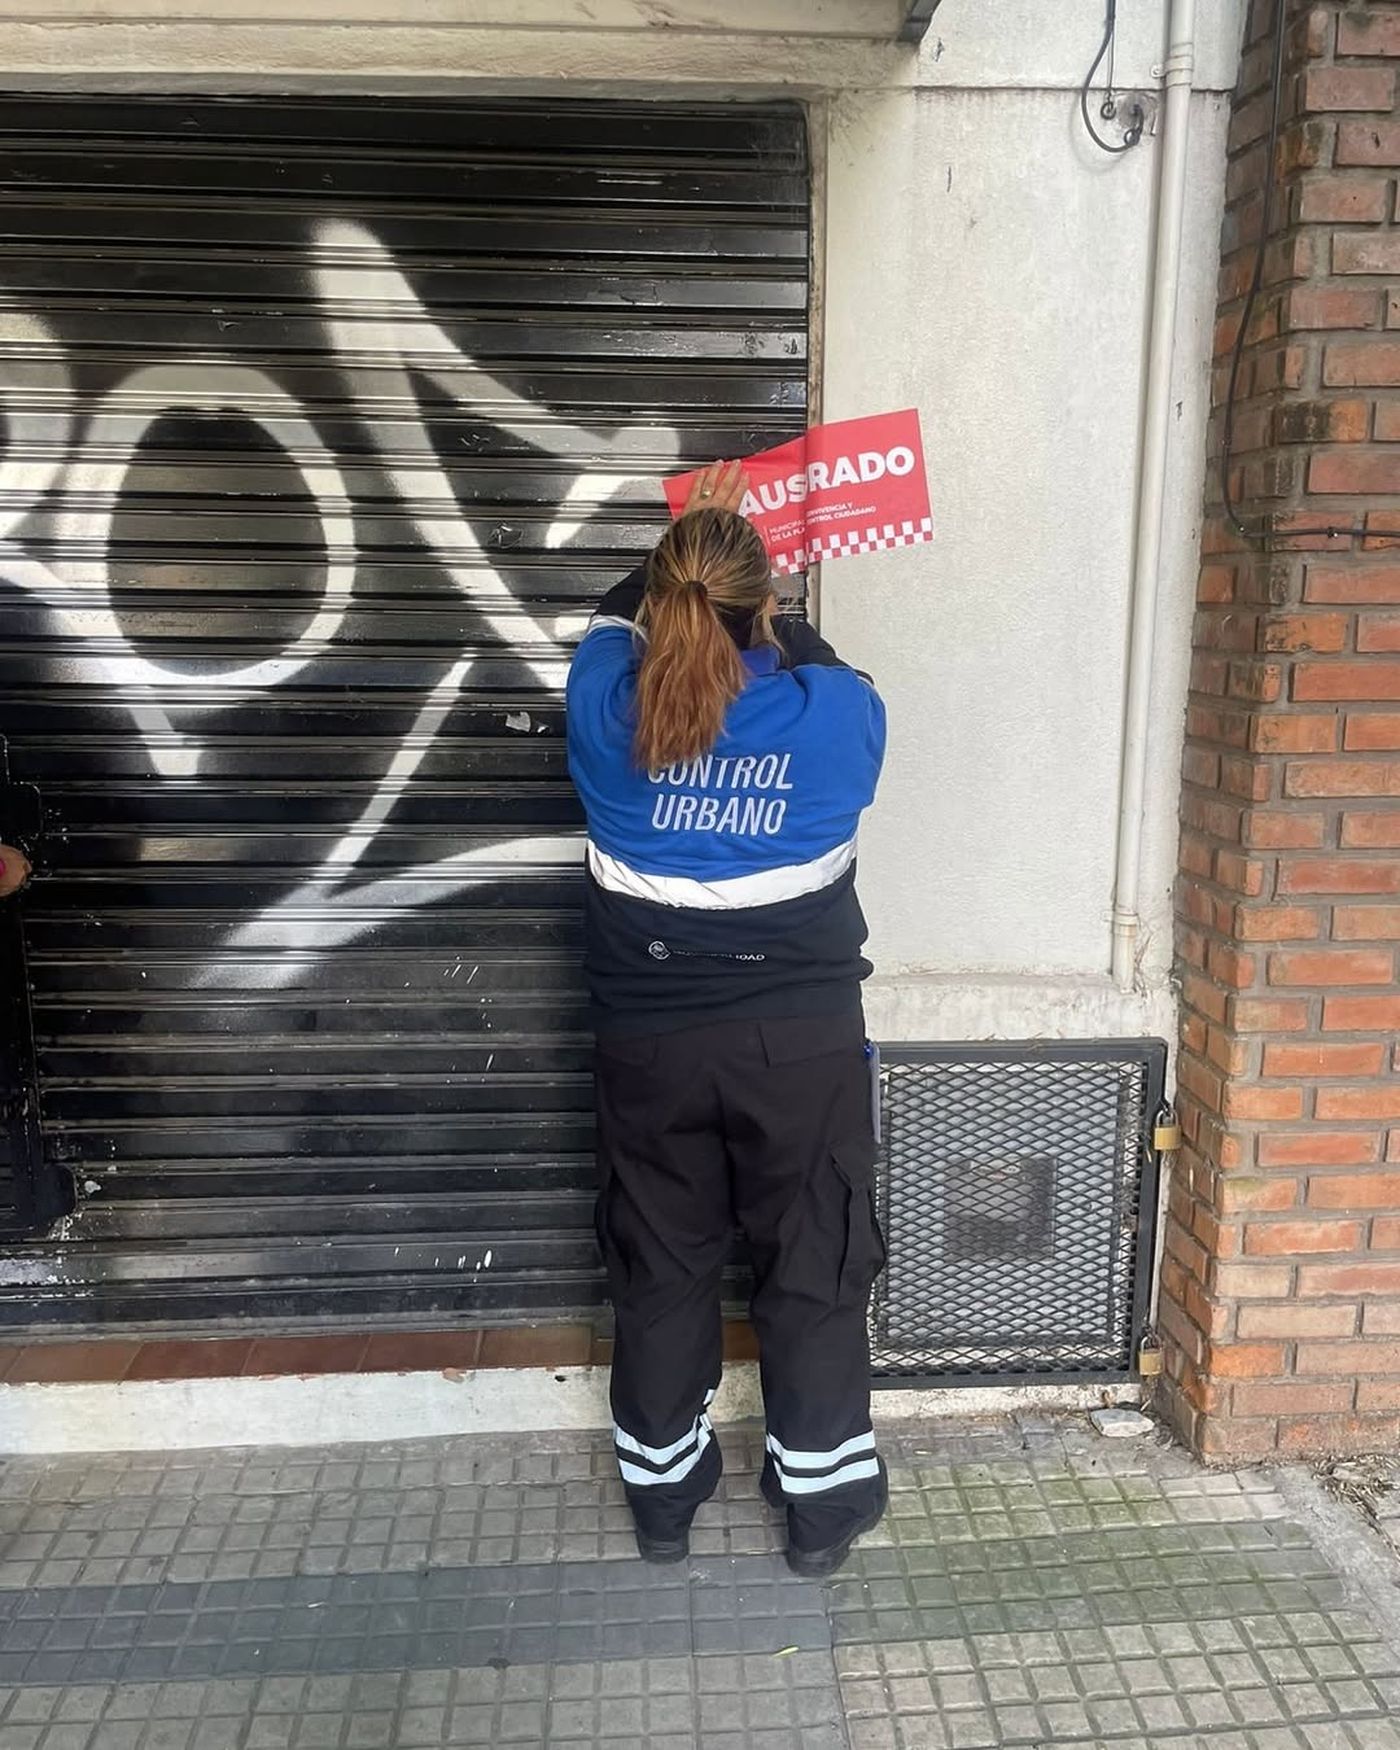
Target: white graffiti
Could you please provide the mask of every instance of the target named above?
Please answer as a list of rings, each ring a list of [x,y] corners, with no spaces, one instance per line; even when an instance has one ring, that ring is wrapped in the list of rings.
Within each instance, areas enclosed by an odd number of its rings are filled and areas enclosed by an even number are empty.
[[[209,390],[192,380],[189,367],[153,366],[130,372],[98,405],[85,431],[83,449],[68,465],[61,490],[71,506],[59,516],[56,533],[60,547],[95,552],[94,559],[59,560],[56,570],[69,586],[110,592],[109,553],[113,520],[120,503],[126,474],[148,429],[172,410],[203,411],[209,408]],[[284,448],[316,503],[327,559],[320,607],[292,644],[276,657],[219,674],[219,706],[288,681],[338,631],[352,600],[355,571],[354,561],[330,556],[354,551],[354,523],[341,473],[297,402],[261,370],[227,366],[220,376],[220,407],[232,405],[283,441],[268,419],[274,409],[285,417],[295,440]],[[132,654],[133,677],[154,684],[181,684],[187,673]],[[149,409],[135,415],[120,409],[133,396],[149,396]]]
[[[0,500],[0,542],[4,542],[56,483],[65,464],[73,417],[73,395],[69,374],[50,330],[38,317],[23,312],[0,311],[0,348],[30,348],[37,356],[18,356],[8,362],[0,388],[10,434],[10,453],[15,458],[6,468]]]
[[[327,657],[353,605],[357,565],[353,505],[341,469],[303,405],[266,372],[219,357],[144,366],[130,372],[81,413],[61,345],[49,326],[26,312],[0,312],[0,349],[10,353],[3,384],[10,441],[0,472],[0,578],[44,603],[60,636],[86,642],[97,678],[121,696],[161,778],[189,780],[201,769],[200,714],[269,693]],[[113,599],[112,534],[129,471],[151,426],[170,411],[214,415],[236,412],[261,424],[298,471],[316,511],[326,558],[315,612],[276,654],[208,675],[157,661],[133,645]],[[482,545],[435,450],[413,383],[416,375],[457,401],[457,381],[478,384],[484,416],[518,441],[589,459],[565,490],[543,539],[546,550],[568,550],[593,508],[638,488],[635,474],[609,462],[607,434],[562,422],[482,369],[428,313],[387,248],[364,225],[334,218],[314,229],[310,260],[328,345],[393,489],[410,514],[416,536],[502,644],[518,654],[542,689],[559,690],[581,614],[540,619],[520,604]],[[405,794],[472,677],[473,657],[444,652],[452,658],[387,763],[361,811],[304,883],[236,928],[198,980],[203,987],[275,988],[293,981],[313,956],[372,931],[407,906],[425,904],[525,868],[578,861],[578,840],[562,834],[510,838],[366,881],[353,873]],[[47,562],[25,548],[24,519],[43,504],[53,510],[56,559]],[[667,465],[678,457],[676,433],[662,427],[648,434]],[[391,319],[337,314],[366,307],[367,293],[404,314]],[[396,411],[392,424],[374,412],[388,401]]]

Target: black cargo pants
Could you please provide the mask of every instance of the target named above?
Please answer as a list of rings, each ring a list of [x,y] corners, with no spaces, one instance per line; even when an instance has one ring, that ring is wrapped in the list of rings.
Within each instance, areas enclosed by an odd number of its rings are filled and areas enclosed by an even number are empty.
[[[752,1317],[758,1335],[766,1422],[765,1493],[787,1504],[790,1542],[803,1549],[825,1548],[869,1516],[882,1490],[869,1411],[868,1299],[884,1254],[874,1206],[872,1096],[862,1019],[857,1014],[778,1021],[731,1021],[674,1033],[599,1042],[596,1063],[600,1174],[597,1226],[617,1318],[611,1393],[617,1455],[628,1499],[640,1527],[652,1537],[674,1537],[716,1488],[722,1461],[706,1411],[722,1373],[720,1281],[737,1225],[748,1239],[754,1274]]]

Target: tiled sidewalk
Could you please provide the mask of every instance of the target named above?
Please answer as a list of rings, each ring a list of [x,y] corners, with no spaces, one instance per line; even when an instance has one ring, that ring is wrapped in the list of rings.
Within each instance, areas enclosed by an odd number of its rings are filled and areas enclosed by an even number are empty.
[[[1338,1550],[1337,1508],[1302,1478],[1285,1499],[1265,1473],[1206,1474],[1160,1444],[1104,1442],[1080,1421],[1022,1420],[904,1431],[885,1440],[894,1491],[891,1516],[828,1587],[797,1581],[776,1556],[779,1528],[757,1494],[757,1434],[729,1431],[724,1489],[698,1521],[690,1564],[655,1570],[637,1562],[603,1436],[468,1439],[386,1448],[0,1461],[0,1750],[442,1750],[443,1746],[596,1746],[608,1750],[1011,1750],[1400,1750],[1400,1643],[1385,1591],[1400,1581],[1391,1552],[1357,1518],[1355,1563]]]

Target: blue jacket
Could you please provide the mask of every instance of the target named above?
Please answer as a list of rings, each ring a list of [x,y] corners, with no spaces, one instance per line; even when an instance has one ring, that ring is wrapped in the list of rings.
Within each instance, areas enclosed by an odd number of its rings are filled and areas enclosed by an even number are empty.
[[[751,1015],[769,1018],[858,1007],[860,981],[871,969],[860,953],[867,932],[854,889],[856,834],[861,813],[874,797],[885,745],[885,709],[869,680],[845,665],[804,620],[780,622],[781,650],[766,646],[741,652],[748,677],[711,755],[657,773],[640,770],[633,759],[634,709],[641,640],[632,623],[642,594],[639,572],[606,595],[575,656],[566,689],[569,768],[588,817],[587,967],[597,1026],[604,1030],[650,1030]]]

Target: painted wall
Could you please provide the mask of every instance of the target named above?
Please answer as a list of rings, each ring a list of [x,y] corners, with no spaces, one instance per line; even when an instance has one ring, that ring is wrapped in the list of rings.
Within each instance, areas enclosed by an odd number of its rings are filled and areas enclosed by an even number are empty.
[[[822,620],[838,644],[876,673],[890,702],[895,734],[888,780],[866,835],[863,886],[881,972],[871,992],[872,1029],[884,1038],[1171,1033],[1169,891],[1175,865],[1175,813],[1229,87],[1233,84],[1242,0],[1201,8],[1169,502],[1146,853],[1143,991],[1122,999],[1106,978],[1156,143],[1110,160],[1085,140],[1075,92],[1099,42],[1102,0],[944,0],[921,55],[891,43],[897,5],[871,0],[490,0],[464,26],[456,0],[423,0],[406,25],[388,0],[105,0],[4,0],[7,83],[34,86],[536,90],[567,77],[578,91],[798,92],[812,98],[819,165],[821,393],[828,418],[913,403],[923,408],[940,534],[936,546],[830,566],[821,583]],[[1165,0],[1133,0],[1122,8],[1117,83],[1147,89],[1163,52]]]
[[[1194,105],[1176,382],[1176,424],[1162,593],[1144,881],[1143,993],[1123,1000],[1107,981],[1142,371],[1153,233],[1156,143],[1111,159],[1088,143],[1067,90],[926,86],[914,92],[838,92],[829,105],[824,406],[826,417],[909,403],[922,407],[939,535],[934,546],[830,565],[821,583],[822,624],[881,679],[896,725],[883,793],[863,841],[863,883],[880,977],[871,994],[875,1024],[884,1037],[1172,1032],[1168,989],[1177,785],[1197,541],[1226,110],[1222,95],[1201,91]],[[955,0],[937,15],[947,61],[958,53]],[[1205,61],[1202,74],[1225,80],[1229,65]],[[1130,63],[1145,86],[1151,56]],[[1036,45],[1030,17],[1020,40]]]

